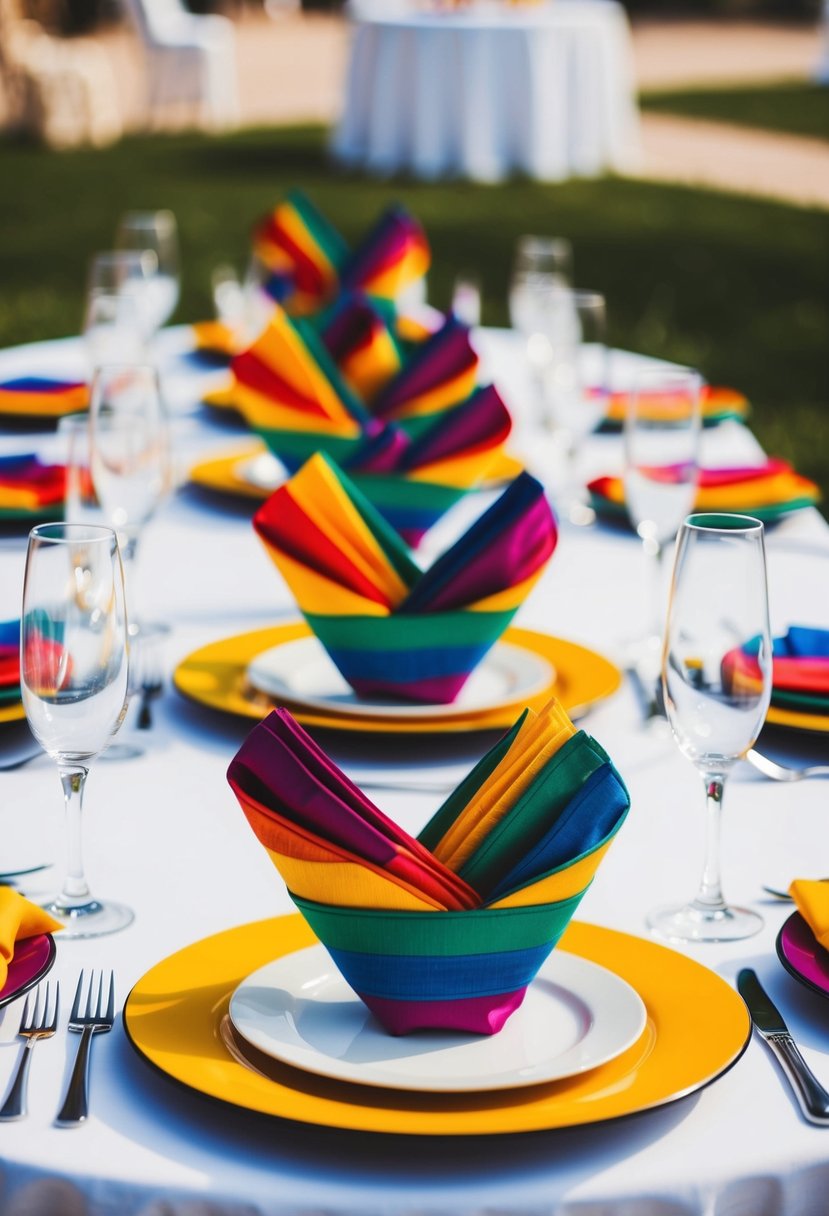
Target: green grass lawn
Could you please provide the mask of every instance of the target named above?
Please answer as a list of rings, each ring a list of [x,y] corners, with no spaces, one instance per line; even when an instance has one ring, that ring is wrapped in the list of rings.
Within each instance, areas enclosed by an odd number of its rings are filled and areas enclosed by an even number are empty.
[[[762,85],[740,86],[645,93],[639,98],[642,108],[688,117],[733,123],[767,130],[817,138],[829,142],[829,88],[808,82],[795,81]]]
[[[574,242],[577,285],[603,290],[608,300],[611,340],[615,345],[696,365],[710,381],[743,389],[753,403],[752,424],[765,448],[794,460],[802,472],[819,480],[829,501],[829,363],[826,356],[829,310],[826,287],[829,264],[829,217],[826,213],[706,191],[614,179],[547,184],[519,181],[496,186],[373,181],[332,169],[325,156],[325,133],[319,129],[279,129],[215,138],[193,135],[127,140],[111,149],[54,154],[33,147],[6,144],[1,152],[7,186],[0,196],[2,283],[0,287],[0,346],[78,331],[88,255],[109,245],[118,213],[128,208],[172,207],[181,230],[184,284],[178,319],[192,320],[210,315],[210,270],[221,261],[244,266],[250,225],[293,184],[302,185],[350,239],[358,236],[389,200],[400,199],[423,221],[433,249],[429,299],[446,306],[455,273],[473,266],[483,277],[485,324],[507,324],[506,295],[512,250],[519,233],[532,232],[563,234]]]

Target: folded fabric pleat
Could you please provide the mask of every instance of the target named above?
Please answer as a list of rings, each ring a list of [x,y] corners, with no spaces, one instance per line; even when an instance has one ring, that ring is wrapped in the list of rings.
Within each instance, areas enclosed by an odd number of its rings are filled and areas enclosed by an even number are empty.
[[[393,330],[393,313],[381,311],[381,305],[361,293],[342,293],[334,306],[321,320],[321,336],[324,344],[346,382],[363,401],[370,404],[379,391],[399,372],[403,364],[403,353]]]
[[[420,345],[400,372],[375,398],[371,411],[378,417],[395,420],[413,435],[419,435],[433,416],[467,398],[474,390],[479,358],[471,345],[469,328],[450,316],[441,328]]]
[[[409,285],[423,277],[429,269],[431,257],[428,242],[421,226],[401,205],[394,205],[387,209],[361,242],[349,256],[342,272],[342,284],[346,289],[357,290],[392,301],[398,299]]]
[[[301,191],[293,189],[273,210],[256,225],[253,236],[253,252],[271,272],[271,277],[265,285],[268,292],[276,301],[284,302],[291,312],[299,314],[316,311],[336,290],[341,270],[348,256],[348,248],[341,235]]]

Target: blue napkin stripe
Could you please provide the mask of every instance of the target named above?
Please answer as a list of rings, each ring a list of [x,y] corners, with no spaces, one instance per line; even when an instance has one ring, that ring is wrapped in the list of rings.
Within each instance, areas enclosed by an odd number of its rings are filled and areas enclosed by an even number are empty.
[[[471,647],[434,647],[405,651],[346,649],[326,645],[329,655],[347,681],[383,680],[387,682],[404,683],[464,674],[474,669],[491,647],[490,643]]]
[[[395,1000],[442,1000],[491,995],[513,991],[530,983],[549,953],[553,943],[545,943],[540,946],[494,954],[432,957],[357,953],[349,950],[329,949],[332,960],[356,991],[372,996]]]

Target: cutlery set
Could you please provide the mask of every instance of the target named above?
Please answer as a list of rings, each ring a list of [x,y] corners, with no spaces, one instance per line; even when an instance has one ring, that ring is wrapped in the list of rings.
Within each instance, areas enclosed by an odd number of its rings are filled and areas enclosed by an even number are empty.
[[[103,972],[91,974],[87,984],[82,970],[78,980],[67,1030],[81,1036],[71,1075],[55,1124],[59,1127],[76,1127],[85,1122],[88,1116],[89,1063],[91,1039],[94,1034],[111,1031],[115,1017],[114,973],[110,972],[107,985]],[[34,1045],[38,1040],[53,1037],[57,1031],[59,1015],[59,983],[46,981],[35,991],[27,994],[17,1035],[25,1040],[25,1046],[3,1105],[0,1109],[0,1121],[15,1121],[27,1115],[27,1085],[29,1065]]]

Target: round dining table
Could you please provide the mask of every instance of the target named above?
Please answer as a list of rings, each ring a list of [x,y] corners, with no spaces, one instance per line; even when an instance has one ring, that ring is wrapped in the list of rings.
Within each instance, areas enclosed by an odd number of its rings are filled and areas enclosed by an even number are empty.
[[[242,817],[225,771],[253,722],[188,701],[171,686],[172,670],[198,648],[228,637],[297,620],[298,610],[250,524],[251,504],[215,498],[187,482],[187,469],[206,456],[245,451],[251,436],[200,407],[201,394],[223,376],[195,355],[187,326],[162,333],[157,354],[171,409],[180,486],[147,528],[139,558],[140,598],[147,616],[167,623],[165,693],[154,705],[152,729],[138,731],[132,705],[121,734],[142,747],[132,759],[102,756],[91,767],[84,816],[86,871],[94,892],[127,903],[135,912],[134,923],[114,936],[56,942],[62,1010],[58,1034],[37,1046],[31,1063],[28,1117],[0,1125],[0,1211],[5,1216],[312,1216],[782,1216],[822,1216],[829,1191],[829,1129],[806,1123],[764,1043],[748,1036],[722,1074],[625,1119],[506,1134],[400,1134],[379,1092],[363,1087],[365,1104],[377,1103],[376,1131],[345,1130],[297,1117],[261,1115],[182,1084],[137,1053],[124,1030],[121,1011],[131,989],[164,959],[232,929],[294,912],[286,888]],[[736,943],[674,947],[732,989],[740,967],[755,968],[817,1074],[829,1085],[829,1003],[783,970],[774,941],[793,908],[763,890],[829,872],[826,783],[778,784],[741,762],[728,783],[724,807],[723,864],[726,895],[761,911],[766,925],[756,937]],[[634,684],[625,679],[615,694],[582,707],[579,723],[604,746],[630,789],[632,811],[578,910],[577,920],[647,939],[646,916],[655,905],[693,896],[701,871],[704,821],[702,782],[674,744],[663,719],[645,714]],[[618,661],[647,618],[649,585],[640,540],[619,526],[576,526],[562,519],[558,549],[516,622]],[[317,735],[333,758],[409,831],[416,832],[493,740],[467,733],[377,735],[327,730]],[[60,878],[65,828],[57,772],[46,755],[10,769],[34,747],[23,723],[0,728],[0,871],[50,865],[21,883],[31,898],[41,898]],[[781,521],[767,536],[772,628],[777,633],[797,622],[829,627],[829,528],[816,510],[807,508]],[[92,1042],[89,1120],[74,1130],[54,1125],[78,1038],[65,1032],[69,1006],[81,968],[115,971],[116,1026]],[[494,378],[515,417],[511,447],[553,490],[550,435],[536,424],[533,392],[521,342],[507,330],[477,331],[483,379]],[[67,339],[0,353],[0,378],[32,369],[71,377],[83,371],[80,341]],[[6,529],[0,537],[0,619],[18,615],[26,549],[25,530]],[[735,464],[761,455],[748,427],[728,421],[704,433],[705,460]],[[791,764],[826,752],[826,737],[765,731],[759,746]],[[580,457],[584,474],[619,471],[622,461],[620,436],[600,433],[587,439]],[[0,1009],[0,1091],[6,1089],[19,1053],[20,1001]],[[16,428],[0,433],[0,454],[36,450],[44,459],[61,457],[59,435]],[[197,1080],[205,1028],[195,1025],[177,1048]],[[612,373],[621,386],[642,360],[618,351]],[[675,1013],[692,1039],[704,1012],[690,1004]],[[206,1006],[214,999],[209,942],[200,981]],[[272,953],[278,955],[293,932],[276,920]],[[160,1009],[175,997],[156,983],[153,996]]]
[[[454,10],[420,10],[410,4],[361,4],[353,6],[353,37],[341,113],[331,148],[338,161],[381,176],[405,172],[421,178],[463,177],[490,183],[517,173],[545,181],[636,170],[640,164],[640,142],[629,29],[624,8],[614,0],[553,0],[535,4],[476,3]]]

